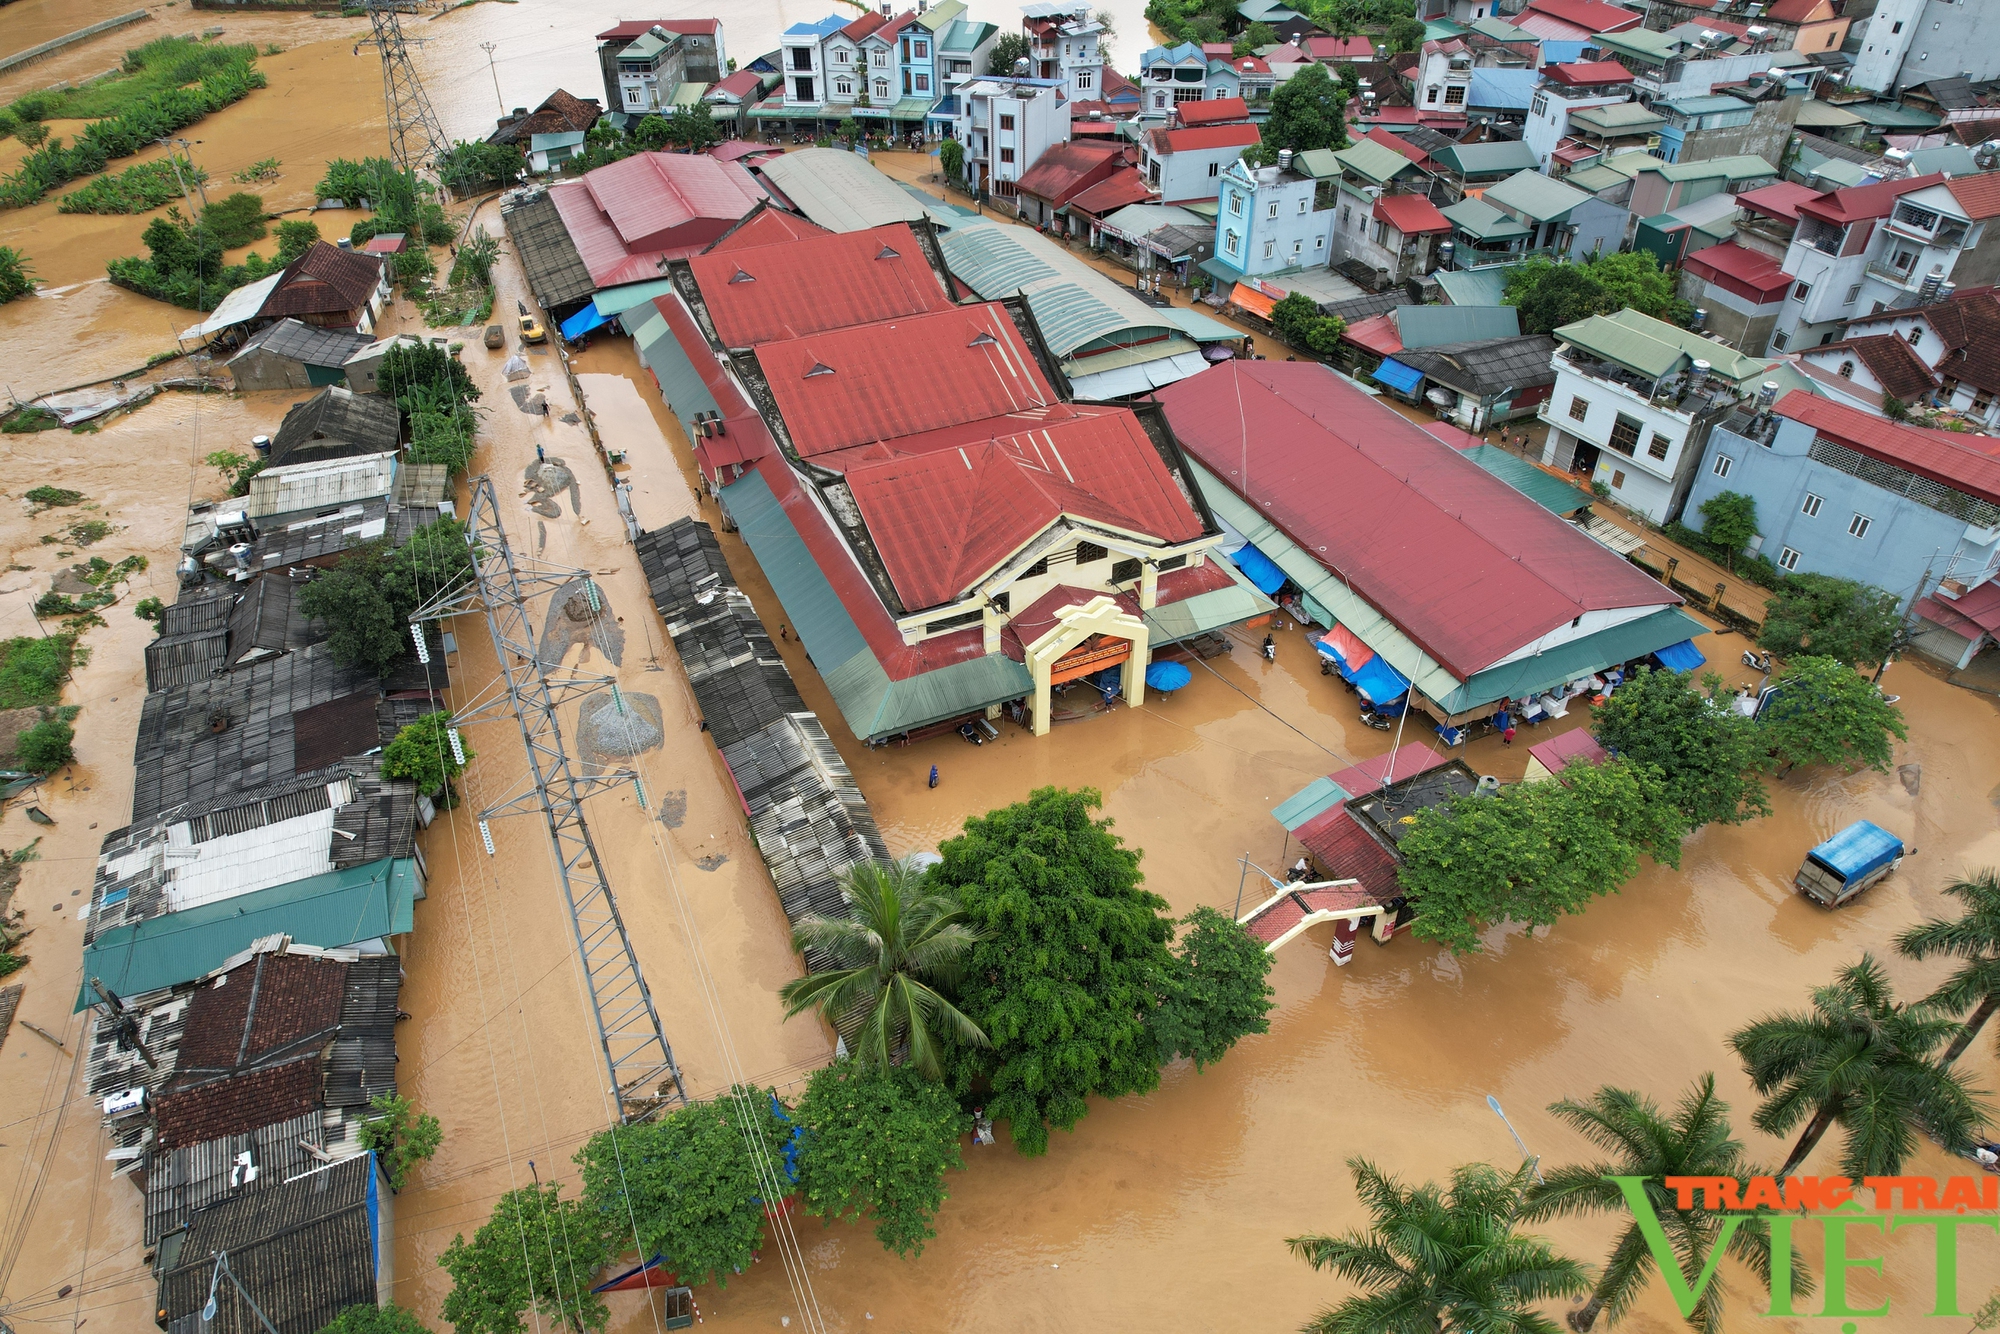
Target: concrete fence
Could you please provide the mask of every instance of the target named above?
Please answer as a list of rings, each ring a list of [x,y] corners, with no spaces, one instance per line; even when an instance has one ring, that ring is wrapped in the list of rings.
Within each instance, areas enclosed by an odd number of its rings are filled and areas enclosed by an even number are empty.
[[[0,60],[0,73],[41,60],[65,48],[100,34],[149,18],[149,11],[141,9],[91,25]]]

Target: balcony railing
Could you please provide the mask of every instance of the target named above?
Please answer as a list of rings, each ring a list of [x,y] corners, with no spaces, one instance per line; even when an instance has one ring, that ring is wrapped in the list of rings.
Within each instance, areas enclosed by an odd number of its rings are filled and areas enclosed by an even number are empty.
[[[1922,283],[1922,276],[1916,273],[1914,264],[1908,270],[1899,270],[1889,264],[1878,261],[1871,261],[1866,266],[1866,273],[1901,290],[1914,290]]]

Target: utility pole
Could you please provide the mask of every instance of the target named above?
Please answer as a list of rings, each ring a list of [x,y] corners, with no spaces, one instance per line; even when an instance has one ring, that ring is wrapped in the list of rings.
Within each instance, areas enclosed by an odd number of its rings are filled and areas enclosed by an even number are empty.
[[[408,55],[409,43],[423,44],[424,39],[407,39],[403,36],[395,0],[365,0],[373,34],[355,45],[357,56],[362,46],[375,46],[381,54],[391,158],[398,171],[436,170],[437,161],[448,151],[450,144]]]
[[[497,81],[497,67],[493,58],[498,44],[489,40],[480,44],[481,49],[485,51],[489,58],[489,70],[494,86],[499,113],[503,118],[507,113],[507,109]]]
[[[88,982],[115,1020],[115,1029],[120,1045],[136,1052],[150,1069],[158,1070],[158,1062],[139,1037],[139,1024],[127,1011],[121,999],[102,984],[98,977],[92,976]]]
[[[192,176],[191,144],[184,138],[166,138],[156,141],[169,149],[168,160],[172,167],[185,201],[193,208],[193,199],[190,194],[187,182],[181,171],[181,153],[186,154],[189,168]],[[195,179],[196,188],[200,193],[203,210],[208,204],[204,181],[198,175]],[[182,153],[175,152],[176,145]]]

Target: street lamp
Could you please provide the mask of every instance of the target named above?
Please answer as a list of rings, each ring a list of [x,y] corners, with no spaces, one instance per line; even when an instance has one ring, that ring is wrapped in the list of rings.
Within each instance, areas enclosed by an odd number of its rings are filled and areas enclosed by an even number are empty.
[[[1486,1098],[1487,1104],[1506,1126],[1525,1160],[1531,1160],[1534,1166],[1534,1174],[1538,1184],[1545,1184],[1539,1168],[1539,1155],[1532,1155],[1527,1149],[1524,1142],[1507,1117],[1497,1097],[1489,1094]]]

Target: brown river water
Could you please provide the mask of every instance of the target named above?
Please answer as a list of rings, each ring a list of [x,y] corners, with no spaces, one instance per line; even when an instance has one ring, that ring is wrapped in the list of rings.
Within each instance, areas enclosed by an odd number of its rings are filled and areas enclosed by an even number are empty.
[[[1496,927],[1484,956],[1460,961],[1406,937],[1332,968],[1323,927],[1279,953],[1272,1027],[1202,1073],[1175,1066],[1152,1096],[1102,1104],[1040,1159],[973,1147],[921,1259],[886,1256],[866,1229],[799,1221],[813,1296],[829,1330],[1292,1329],[1345,1289],[1288,1257],[1283,1237],[1362,1223],[1343,1160],[1359,1153],[1406,1177],[1441,1177],[1463,1160],[1514,1164],[1519,1151],[1483,1099],[1498,1096],[1532,1151],[1563,1163],[1588,1151],[1542,1109],[1610,1082],[1670,1100],[1712,1068],[1754,1153],[1775,1163],[1786,1146],[1749,1128],[1752,1095],[1724,1040],[1753,1016],[1803,1005],[1807,989],[1871,948],[1910,995],[1934,985],[1942,969],[1895,959],[1885,943],[1907,923],[1946,910],[1942,881],[2000,859],[2000,707],[1910,662],[1889,671],[1913,731],[1895,761],[1922,768],[1915,793],[1892,775],[1801,772],[1774,786],[1771,819],[1694,836],[1678,872],[1649,867],[1617,896],[1537,937]],[[93,433],[4,437],[10,495],[46,481],[81,490],[115,529],[92,553],[152,557],[90,644],[67,700],[81,705],[79,759],[44,794],[54,827],[32,827],[17,804],[0,815],[0,848],[43,837],[16,899],[34,930],[20,1016],[68,1043],[61,1050],[16,1022],[0,1055],[0,1313],[18,1330],[148,1330],[152,1298],[133,1188],[108,1176],[97,1118],[76,1081],[79,902],[87,894],[99,840],[129,818],[131,742],[143,693],[141,596],[169,596],[184,503],[218,488],[199,456],[271,430],[296,394],[172,394]],[[517,551],[596,572],[622,622],[623,644],[574,647],[569,658],[657,702],[664,740],[635,759],[652,801],[643,812],[629,792],[595,798],[588,817],[692,1095],[709,1096],[738,1079],[791,1086],[830,1056],[830,1035],[814,1021],[782,1021],[776,990],[797,972],[782,915],[614,513],[609,485],[581,427],[518,412],[500,381],[500,355],[473,344],[466,361],[487,391],[483,455]],[[573,1181],[570,1155],[609,1115],[599,1060],[545,837],[534,820],[497,821],[489,860],[468,813],[513,792],[525,768],[511,722],[473,728],[468,802],[425,835],[432,876],[406,959],[400,1084],[445,1124],[444,1148],[396,1201],[394,1296],[435,1326],[447,1283],[435,1257],[531,1175]],[[1245,642],[1173,697],[1061,726],[1040,742],[1013,728],[977,750],[952,737],[876,752],[837,736],[894,853],[933,848],[967,817],[1049,783],[1093,786],[1174,912],[1236,902],[1241,855],[1276,870],[1294,854],[1268,810],[1312,778],[1384,749],[1291,629],[1268,664]],[[164,9],[137,33],[225,26],[233,39],[280,42],[271,87],[196,128],[212,173],[272,155],[286,162],[274,205],[303,205],[326,157],[380,151],[377,65],[350,55],[356,22]],[[26,236],[45,280],[70,290],[0,307],[0,378],[26,393],[137,366],[190,317],[92,281],[106,256],[134,248],[144,219],[62,219],[49,204],[0,218],[0,244]],[[605,339],[577,359],[584,393],[609,446],[627,450],[635,511],[648,527],[697,512],[686,443],[623,339]],[[1788,887],[1805,848],[1864,816],[1918,846],[1903,872],[1836,914],[1814,908]],[[74,548],[40,542],[75,516],[0,505],[0,633],[36,633],[28,607]],[[491,81],[432,65],[457,40],[527,41],[554,6],[484,4],[425,26],[425,68],[439,101],[474,107]],[[1857,1248],[1887,1257],[1885,1279],[1855,1271],[1855,1305],[1889,1296],[1894,1314],[1862,1329],[1962,1329],[1929,1319],[1930,1242],[1921,1230]],[[770,1254],[727,1287],[698,1294],[719,1329],[810,1328]],[[576,468],[581,509],[543,520],[527,510],[519,479],[538,445]],[[117,9],[23,0],[0,11],[0,48],[17,49]],[[484,632],[467,618],[450,672],[457,700],[477,697],[497,671]],[[30,69],[29,87],[107,67],[129,41],[118,35]],[[2000,1238],[1966,1236],[1961,1291],[1974,1304],[2000,1279]],[[1733,1329],[1835,1330],[1837,1321],[1761,1321],[1745,1275],[1726,1266]],[[1580,1259],[1601,1260],[1611,1221],[1578,1219],[1544,1229]],[[740,541],[722,539],[738,578],[773,625],[784,618]],[[1485,739],[1465,754],[1479,771],[1518,779],[1527,755]],[[1652,1334],[1682,1327],[1657,1284],[1625,1327]],[[795,642],[782,645],[807,701],[840,728],[825,690]],[[586,31],[616,15],[588,5],[589,22],[548,58],[594,67]],[[535,355],[532,380],[564,411],[572,397],[551,353]],[[625,1294],[612,1307],[617,1334],[656,1328],[646,1300]],[[1710,664],[1736,680],[1740,636],[1702,638]],[[1963,1059],[1984,1086],[2000,1082],[1990,1038]],[[1960,1165],[1927,1148],[1908,1170],[1946,1176]],[[512,258],[501,266],[500,309],[520,293]]]

